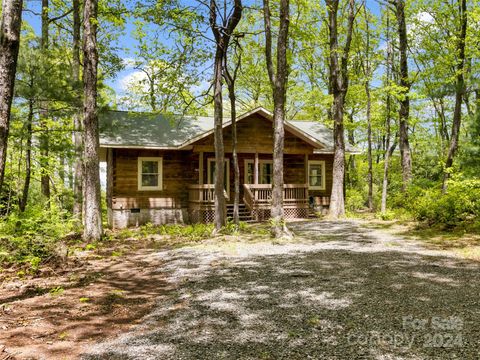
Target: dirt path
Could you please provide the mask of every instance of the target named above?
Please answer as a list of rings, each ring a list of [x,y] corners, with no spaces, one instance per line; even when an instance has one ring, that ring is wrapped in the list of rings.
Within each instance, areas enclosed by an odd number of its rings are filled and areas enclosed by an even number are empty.
[[[245,244],[241,242],[207,243],[198,246],[157,253],[164,265],[157,270],[166,276],[166,281],[179,289],[159,299],[154,310],[135,328],[118,338],[102,343],[88,350],[83,359],[389,359],[478,359],[480,334],[480,268],[478,263],[463,260],[439,251],[426,250],[421,245],[376,230],[364,229],[356,222],[303,222],[290,225],[298,235],[293,243],[273,245],[268,243]]]
[[[161,258],[152,255],[152,250],[138,249],[132,254],[119,255],[107,253],[102,256],[89,256],[65,267],[64,271],[57,269],[58,274],[31,280],[10,282],[3,285],[0,295],[0,359],[75,359],[93,344],[126,331],[141,320],[144,315],[150,311],[154,303],[171,289],[171,285],[166,283],[164,277],[157,269],[162,266]]]

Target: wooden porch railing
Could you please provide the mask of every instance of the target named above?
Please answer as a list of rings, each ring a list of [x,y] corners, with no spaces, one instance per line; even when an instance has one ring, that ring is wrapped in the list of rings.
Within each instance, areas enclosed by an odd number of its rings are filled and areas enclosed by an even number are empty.
[[[215,191],[214,184],[204,184],[200,185],[190,185],[188,188],[189,198],[189,202],[194,204],[203,205],[209,206],[209,205],[213,206],[215,197]],[[225,190],[224,193],[225,197],[228,198],[228,194]]]
[[[271,207],[272,189],[272,184],[244,184],[244,202],[250,211],[257,209],[265,209]],[[308,208],[308,184],[284,184],[284,208]]]

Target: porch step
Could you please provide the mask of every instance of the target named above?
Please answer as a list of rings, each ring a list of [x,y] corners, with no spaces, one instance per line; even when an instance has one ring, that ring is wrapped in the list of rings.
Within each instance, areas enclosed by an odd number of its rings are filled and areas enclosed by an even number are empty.
[[[240,203],[239,206],[239,220],[245,222],[252,222],[253,220],[252,216],[250,212],[246,207],[244,203]],[[234,205],[232,204],[227,204],[227,218],[232,219],[233,219],[233,213]]]

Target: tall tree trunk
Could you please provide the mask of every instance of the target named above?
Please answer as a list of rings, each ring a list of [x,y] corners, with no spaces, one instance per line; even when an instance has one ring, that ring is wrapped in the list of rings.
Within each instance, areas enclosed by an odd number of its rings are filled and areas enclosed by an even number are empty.
[[[341,57],[339,60],[338,28],[337,17],[339,0],[327,0],[328,21],[329,31],[329,47],[330,51],[329,62],[330,73],[329,80],[329,88],[330,92],[333,96],[333,102],[331,114],[334,125],[334,148],[333,171],[333,180],[329,214],[331,218],[336,219],[345,215],[344,183],[345,181],[345,146],[344,123],[343,119],[345,98],[348,90],[348,60],[353,31],[355,13],[354,12],[354,0],[349,0],[349,9],[347,35]]]
[[[224,153],[223,130],[223,110],[222,87],[222,70],[224,51],[218,45],[216,52],[215,59],[214,80],[215,78],[214,89],[214,137],[215,159],[215,229],[218,231],[226,224],[226,202],[224,194],[225,174],[225,160]]]
[[[83,80],[84,84],[84,177],[85,223],[83,236],[86,241],[99,240],[102,235],[101,202],[100,193],[99,158],[99,139],[97,105],[97,71],[98,63],[97,40],[97,22],[98,0],[85,0],[83,24],[84,34],[83,44],[84,64]]]
[[[31,177],[31,166],[32,134],[33,110],[33,99],[29,99],[29,110],[27,118],[27,122],[25,127],[27,136],[26,143],[25,166],[25,176],[23,190],[22,195],[19,201],[19,208],[20,212],[24,212],[28,201],[28,197]]]
[[[228,68],[228,52],[224,58],[224,77],[227,84],[231,110],[231,119],[232,141],[232,156],[234,171],[234,197],[233,218],[234,224],[238,227],[240,219],[239,218],[240,186],[240,173],[238,159],[237,148],[238,142],[237,135],[236,112],[236,103],[235,84],[241,64],[241,53],[239,54],[232,75]]]
[[[41,132],[39,140],[41,173],[41,189],[42,193],[47,200],[47,206],[50,206],[50,186],[49,163],[49,138],[47,122],[48,112],[48,101],[42,101],[40,107],[40,122]],[[41,47],[44,57],[48,56],[47,52],[49,45],[49,18],[48,14],[49,10],[49,0],[42,0],[41,23]]]
[[[368,182],[368,198],[367,203],[369,211],[372,211],[374,206],[373,201],[373,171],[372,148],[372,135],[371,112],[371,104],[370,81],[371,76],[370,49],[370,33],[369,26],[368,13],[366,7],[364,7],[365,18],[366,38],[365,63],[365,68],[364,66],[366,80],[364,85],[366,94],[367,102],[366,114],[367,122],[367,150],[368,172],[367,178]]]
[[[386,115],[385,128],[386,126],[385,143],[384,165],[383,174],[382,189],[381,206],[381,213],[385,214],[387,210],[388,177],[390,155],[389,146],[390,148],[391,128],[390,118],[391,110],[391,97],[390,93],[387,93],[386,100]],[[391,75],[391,71],[393,63],[392,55],[393,56],[391,40],[390,39],[390,22],[389,15],[387,12],[386,36],[387,48],[386,71],[386,85],[390,87]]]
[[[390,118],[389,114],[390,102],[390,97],[388,94],[387,101],[387,108],[388,110],[386,122],[386,148],[384,162],[384,166],[382,186],[381,210],[381,213],[386,213],[387,207],[387,202],[388,180],[389,161],[390,157],[389,151],[390,141]]]
[[[353,186],[358,182],[356,155],[354,154],[350,154],[347,162],[346,167],[345,182],[351,186]],[[350,145],[355,145],[354,117],[355,113],[355,107],[352,107],[351,111],[349,112],[348,117],[350,127],[347,131],[347,138]]]
[[[446,162],[442,188],[442,191],[445,193],[447,189],[447,183],[450,174],[449,171],[453,164],[453,161],[457,151],[462,117],[462,103],[465,92],[464,70],[465,66],[465,43],[467,27],[467,9],[466,0],[458,0],[459,5],[460,27],[457,42],[458,59],[456,69],[456,87],[455,106],[454,110],[450,144]]]
[[[408,185],[411,181],[412,177],[412,166],[411,153],[409,141],[408,127],[410,106],[410,102],[409,93],[411,85],[409,78],[408,65],[408,59],[407,54],[408,44],[406,24],[405,13],[405,0],[396,0],[395,3],[396,16],[398,28],[399,45],[400,55],[400,81],[399,85],[402,87],[403,96],[400,102],[399,115],[399,144],[401,156],[402,174],[402,190],[406,191]]]
[[[75,153],[74,168],[74,178],[73,191],[74,195],[73,214],[79,224],[82,224],[82,213],[83,203],[82,199],[83,177],[83,150],[82,127],[82,120],[80,106],[75,112],[73,117],[74,127],[74,149]],[[81,9],[80,4],[80,0],[73,0],[73,50],[72,77],[74,82],[75,90],[80,96],[80,89],[79,85],[80,81],[80,57],[81,35],[81,19],[80,15]]]
[[[236,103],[234,83],[231,84],[233,85],[229,85],[229,96],[231,107],[231,118],[232,126],[231,124],[232,134],[232,155],[234,171],[234,197],[233,220],[235,225],[238,226],[239,224],[239,212],[240,190],[240,173],[238,160],[237,147],[238,140],[237,137],[236,114]]]
[[[7,152],[7,146],[11,111],[11,107],[14,91],[15,78],[20,40],[20,35],[22,8],[23,0],[4,0],[2,4],[2,11],[0,25],[0,194],[3,186]]]
[[[271,212],[272,224],[271,233],[276,238],[291,237],[291,234],[286,225],[284,219],[283,197],[284,195],[284,163],[283,159],[284,147],[284,126],[285,118],[286,88],[288,76],[288,69],[287,54],[289,27],[289,0],[280,0],[280,8],[279,27],[276,50],[276,72],[274,69],[274,65],[272,57],[272,46],[271,17],[269,4],[269,0],[263,0],[264,12],[265,38],[266,41],[265,48],[267,67],[273,98],[274,105],[273,120],[274,131],[273,142],[273,169],[272,202]]]
[[[222,20],[220,26],[217,22],[217,13],[220,9],[216,0],[210,0],[209,23],[215,39],[216,46],[214,66],[214,136],[215,158],[215,203],[214,207],[215,211],[215,228],[217,232],[226,224],[226,203],[224,193],[225,176],[224,169],[225,164],[223,136],[223,109],[222,86],[223,66],[231,37],[241,18],[243,9],[241,0],[234,0],[234,7],[230,17],[226,16],[227,10],[225,2],[224,7],[224,14],[220,15]]]
[[[368,207],[371,212],[374,206],[373,201],[373,171],[372,148],[372,136],[371,113],[371,101],[370,86],[369,81],[366,81],[365,86],[366,93],[367,99],[367,109],[366,113],[367,121],[367,139],[368,147],[367,151],[368,171],[368,176],[367,174],[368,182]]]

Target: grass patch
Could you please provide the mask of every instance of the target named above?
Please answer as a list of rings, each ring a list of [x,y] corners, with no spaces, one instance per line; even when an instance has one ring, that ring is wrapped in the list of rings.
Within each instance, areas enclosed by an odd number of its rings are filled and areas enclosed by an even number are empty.
[[[412,240],[416,240],[422,242],[426,247],[437,250],[443,250],[452,251],[464,258],[480,260],[480,233],[476,227],[463,227],[449,228],[442,225],[429,225],[424,222],[401,220],[382,221],[380,220],[370,220],[363,223],[365,228],[384,230],[393,234]]]

